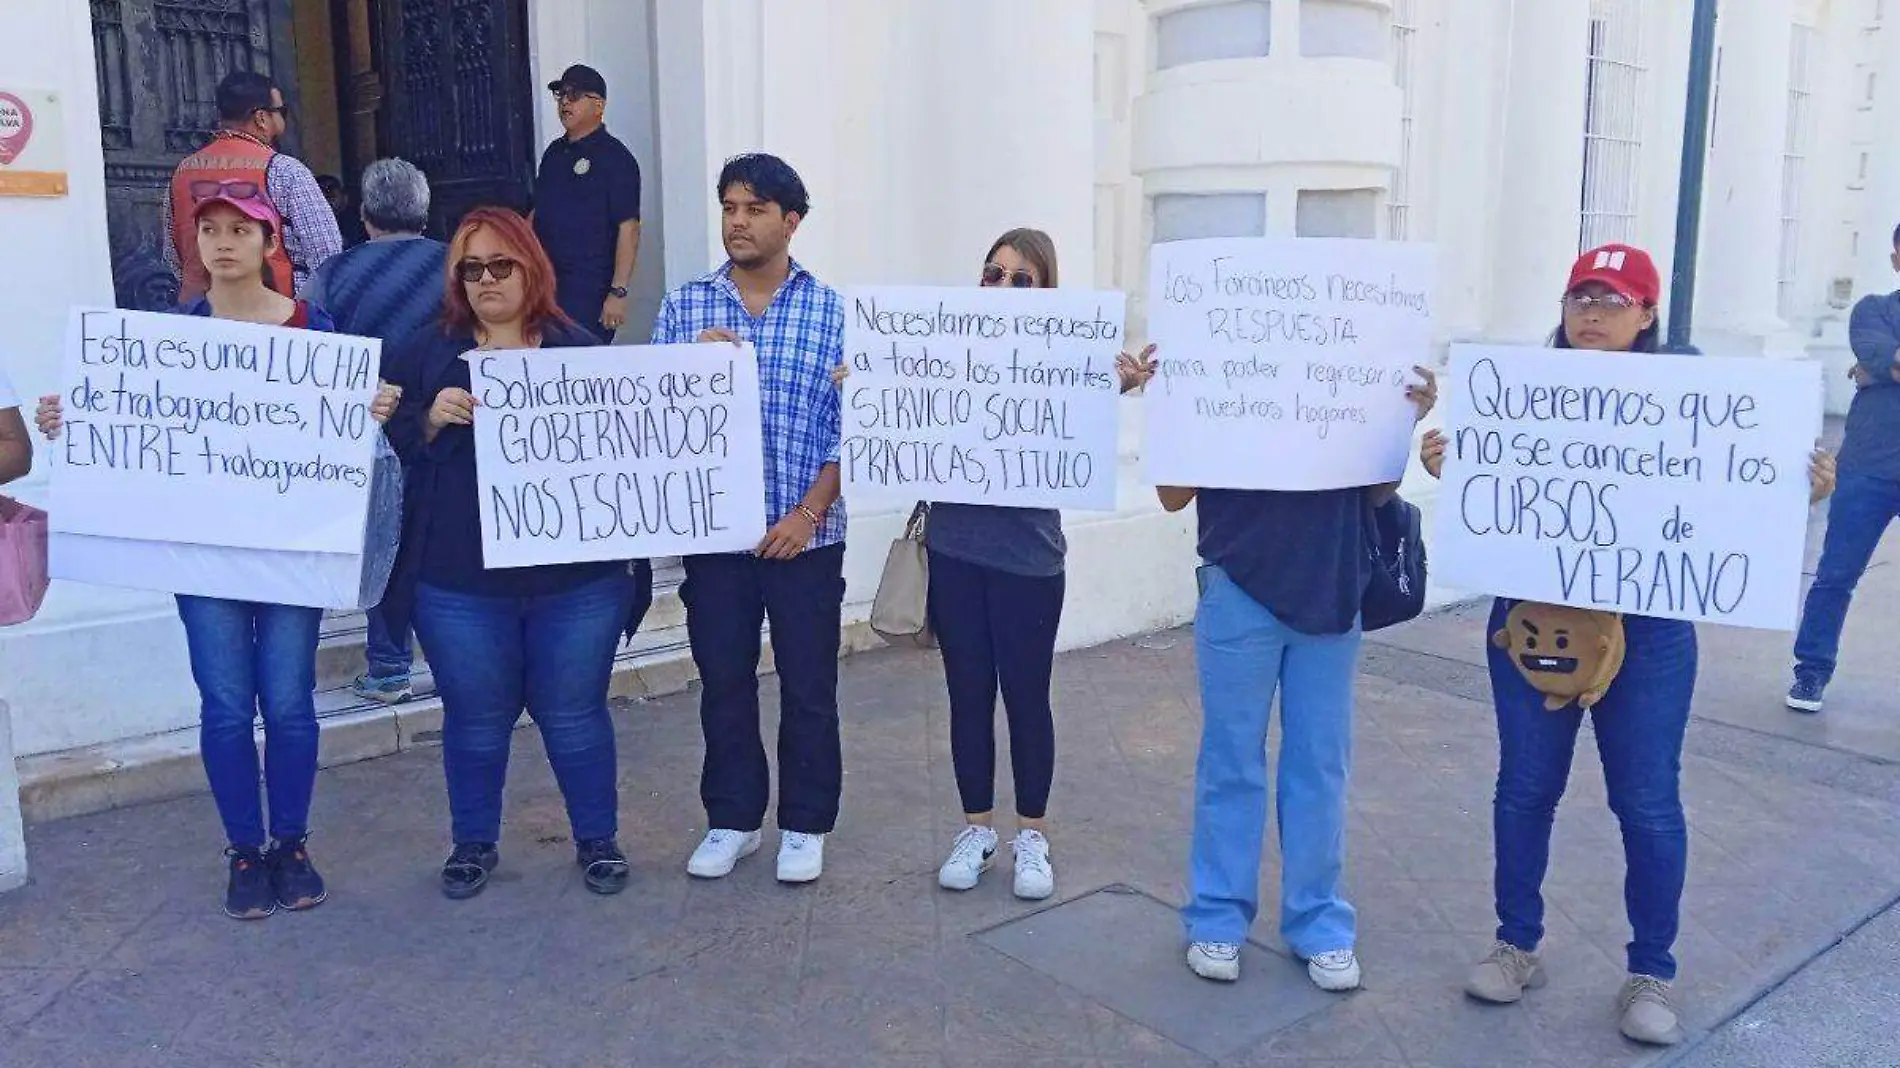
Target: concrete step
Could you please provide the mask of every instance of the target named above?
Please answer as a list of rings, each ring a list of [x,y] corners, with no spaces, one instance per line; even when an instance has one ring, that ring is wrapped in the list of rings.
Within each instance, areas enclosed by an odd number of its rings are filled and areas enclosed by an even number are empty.
[[[207,788],[200,758],[196,727],[156,735],[19,759],[21,814],[29,824],[206,792]],[[359,667],[316,694],[320,734],[319,765],[333,767],[441,743],[443,709],[426,664],[419,664],[412,698],[392,703],[363,700],[350,687]],[[608,694],[615,698],[653,698],[686,690],[697,678],[682,617],[675,625],[644,629],[618,652]],[[865,623],[852,623],[841,634],[841,657],[884,646]],[[774,670],[769,643],[761,654],[760,675]],[[531,721],[524,716],[516,729],[531,729]],[[261,725],[256,740],[264,742]]]

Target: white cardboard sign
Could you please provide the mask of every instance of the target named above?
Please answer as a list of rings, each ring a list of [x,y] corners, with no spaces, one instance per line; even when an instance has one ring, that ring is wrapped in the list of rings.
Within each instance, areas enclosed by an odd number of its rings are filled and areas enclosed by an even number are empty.
[[[470,352],[467,356],[477,406],[474,419],[484,565],[490,569],[752,550],[765,534],[764,473],[758,373],[754,348],[723,343]]]
[[[94,537],[353,556],[362,552],[375,439],[381,431],[367,412],[376,390],[381,343],[373,339],[201,317],[76,307],[70,320],[61,379],[65,429],[52,451],[56,460],[49,511],[53,531]]]
[[[1454,587],[1525,600],[1667,618],[1788,631],[1796,623],[1809,508],[1808,460],[1821,430],[1821,385],[1817,365],[1772,360],[1454,345],[1443,385],[1448,442],[1432,557],[1434,578]]]
[[[1415,408],[1403,395],[1416,365],[1429,364],[1432,337],[1434,250],[1427,245],[1351,239],[1222,238],[1156,244],[1151,251],[1148,333],[1158,347],[1159,372],[1146,391],[1147,475],[1157,485],[1276,490],[1315,490],[1385,483],[1401,479],[1410,454]]]
[[[906,504],[919,500],[1025,507],[1112,510],[1116,507],[1118,397],[1117,355],[1121,352],[1125,298],[1118,292],[968,287],[861,287],[846,291],[845,353],[852,372],[843,385],[841,464],[847,497],[882,504]]]

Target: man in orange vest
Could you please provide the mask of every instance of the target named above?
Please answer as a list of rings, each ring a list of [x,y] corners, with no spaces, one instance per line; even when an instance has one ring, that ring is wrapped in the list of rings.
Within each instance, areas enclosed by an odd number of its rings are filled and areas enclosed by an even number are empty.
[[[210,280],[198,256],[193,220],[195,203],[212,196],[262,197],[276,207],[285,228],[278,251],[266,258],[267,285],[286,296],[294,296],[323,262],[342,251],[342,241],[335,215],[314,175],[304,163],[273,148],[286,129],[288,112],[281,91],[263,74],[236,70],[222,79],[216,92],[221,124],[208,145],[181,161],[173,175],[165,211],[165,260],[181,281],[179,299],[184,304],[206,292]]]

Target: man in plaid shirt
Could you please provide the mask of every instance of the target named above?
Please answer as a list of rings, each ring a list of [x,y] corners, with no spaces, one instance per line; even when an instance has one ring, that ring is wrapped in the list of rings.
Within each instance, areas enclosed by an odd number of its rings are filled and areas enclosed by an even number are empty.
[[[758,153],[729,160],[717,183],[727,264],[669,294],[661,306],[652,339],[655,344],[724,341],[755,346],[762,406],[767,516],[773,524],[753,552],[688,556],[682,593],[693,657],[702,679],[701,718],[706,748],[700,789],[711,829],[690,860],[689,873],[702,878],[720,878],[757,848],[771,788],[761,735],[757,677],[762,623],[769,618],[780,691],[778,826],[782,833],[777,875],[783,882],[811,882],[822,873],[824,837],[835,826],[843,778],[836,692],[847,516],[839,497],[840,398],[828,375],[843,359],[844,310],[841,298],[790,257],[789,243],[810,206],[798,173],[777,157]]]

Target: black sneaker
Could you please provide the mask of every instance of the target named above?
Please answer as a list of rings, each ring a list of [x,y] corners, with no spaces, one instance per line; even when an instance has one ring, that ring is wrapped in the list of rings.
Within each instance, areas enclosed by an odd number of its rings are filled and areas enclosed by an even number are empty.
[[[1810,714],[1822,712],[1825,682],[1812,674],[1797,672],[1793,683],[1787,695],[1785,703],[1790,710]]]
[[[313,865],[307,849],[307,837],[293,840],[276,842],[265,856],[276,901],[285,909],[296,911],[311,909],[323,903],[327,896],[324,881]]]
[[[577,842],[577,863],[583,870],[585,884],[590,891],[604,895],[617,894],[626,888],[630,880],[630,866],[614,839],[609,838]]]
[[[453,900],[470,899],[482,892],[493,870],[499,865],[499,855],[495,843],[457,843],[441,871],[442,889],[445,896]]]
[[[262,852],[254,847],[233,847],[227,849],[225,855],[230,859],[228,888],[224,906],[225,913],[232,918],[242,920],[256,920],[268,917],[276,911],[278,904],[271,883],[269,866]]]

